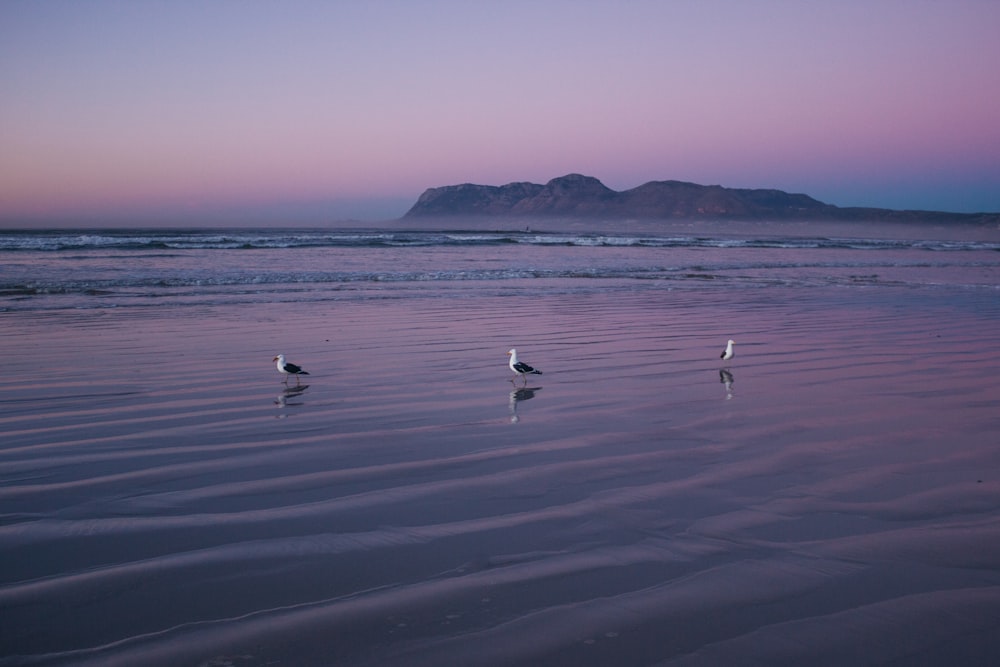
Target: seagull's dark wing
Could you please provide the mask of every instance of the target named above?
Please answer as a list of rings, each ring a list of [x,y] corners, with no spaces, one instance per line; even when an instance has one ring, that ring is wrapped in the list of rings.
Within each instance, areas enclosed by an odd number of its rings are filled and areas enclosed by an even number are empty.
[[[514,364],[514,368],[518,373],[527,374],[533,373],[540,374],[542,373],[531,366],[523,362],[519,362]]]
[[[284,366],[285,372],[293,374],[309,374],[304,372],[301,367],[295,364],[286,362]]]

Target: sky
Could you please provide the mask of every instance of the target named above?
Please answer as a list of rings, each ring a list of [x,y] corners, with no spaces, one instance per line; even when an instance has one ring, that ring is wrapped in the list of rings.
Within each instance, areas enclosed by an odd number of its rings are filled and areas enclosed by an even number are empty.
[[[866,206],[971,212],[1000,210],[1000,5],[996,0],[495,0],[260,1],[256,0],[5,0],[0,3],[0,226],[118,223],[167,224],[297,224],[341,220],[386,220],[401,217],[426,188],[463,183],[544,182],[573,172],[592,176],[618,191],[661,179],[800,192],[838,206]]]

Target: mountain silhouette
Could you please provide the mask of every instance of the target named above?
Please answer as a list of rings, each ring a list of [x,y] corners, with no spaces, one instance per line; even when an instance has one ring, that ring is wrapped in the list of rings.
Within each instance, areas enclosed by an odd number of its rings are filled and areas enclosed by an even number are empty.
[[[464,184],[431,188],[425,191],[405,215],[403,219],[464,216],[535,218],[678,219],[775,220],[878,220],[908,222],[969,222],[1000,223],[1000,213],[957,213],[834,206],[821,202],[805,194],[794,194],[775,189],[741,189],[671,180],[650,182],[625,191],[613,191],[596,178],[579,174],[571,174],[550,180],[543,185],[526,182],[515,182],[500,186]]]

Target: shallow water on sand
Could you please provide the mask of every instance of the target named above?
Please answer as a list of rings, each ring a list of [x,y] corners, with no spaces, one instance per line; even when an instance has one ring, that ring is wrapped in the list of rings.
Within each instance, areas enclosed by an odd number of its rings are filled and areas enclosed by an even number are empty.
[[[7,362],[0,384],[0,563],[0,664],[203,665],[443,665],[991,664],[1000,654],[1000,415],[997,384],[1000,300],[992,289],[855,283],[730,290],[707,285],[682,289],[606,278],[582,291],[511,279],[494,288],[460,284],[448,298],[415,296],[305,303],[275,302],[1,313]],[[504,353],[513,347],[545,374],[511,383]],[[311,373],[285,386],[269,360],[280,351]],[[717,358],[728,337],[736,338],[736,358],[724,364]]]

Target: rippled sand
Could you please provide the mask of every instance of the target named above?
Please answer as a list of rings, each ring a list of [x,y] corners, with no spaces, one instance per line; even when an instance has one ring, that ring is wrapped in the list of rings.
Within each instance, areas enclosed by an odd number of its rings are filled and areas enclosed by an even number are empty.
[[[1000,305],[995,293],[879,287],[685,291],[609,289],[606,293],[475,297],[474,285],[456,298],[198,308],[102,310],[4,317],[5,372],[0,379],[0,615],[0,664],[203,665],[888,665],[994,664],[1000,655],[1000,414],[997,383]],[[269,360],[280,351],[312,373],[287,389]],[[511,347],[545,374],[512,385],[505,352]],[[728,338],[736,339],[736,359],[724,364],[717,358]]]

